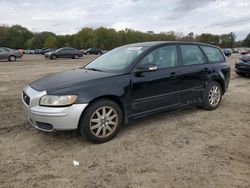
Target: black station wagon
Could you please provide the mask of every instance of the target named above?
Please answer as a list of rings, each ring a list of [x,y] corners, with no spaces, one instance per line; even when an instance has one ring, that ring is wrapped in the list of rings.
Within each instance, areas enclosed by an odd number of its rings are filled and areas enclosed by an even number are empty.
[[[201,43],[173,42],[143,42],[122,46],[112,50],[94,60],[84,67],[55,74],[42,78],[30,84],[23,89],[22,99],[27,112],[29,121],[35,128],[45,131],[78,129],[82,136],[93,142],[100,143],[105,142],[113,138],[118,132],[122,125],[131,120],[167,110],[187,107],[189,106],[198,105],[208,110],[215,110],[219,105],[222,97],[228,88],[230,76],[230,68],[221,49],[215,46]]]

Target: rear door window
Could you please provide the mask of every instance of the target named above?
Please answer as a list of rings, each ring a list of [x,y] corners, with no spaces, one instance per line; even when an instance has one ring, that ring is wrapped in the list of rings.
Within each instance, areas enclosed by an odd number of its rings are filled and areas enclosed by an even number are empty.
[[[182,45],[180,46],[183,59],[183,65],[187,65],[204,64],[205,62],[205,58],[202,52],[198,46],[196,45]]]
[[[211,62],[221,62],[225,60],[224,57],[219,49],[213,47],[205,46],[201,46],[202,49],[206,55],[210,63]]]
[[[154,64],[160,69],[164,68],[168,68],[177,66],[177,53],[176,46],[165,46],[156,49],[145,56],[141,62],[141,64]]]

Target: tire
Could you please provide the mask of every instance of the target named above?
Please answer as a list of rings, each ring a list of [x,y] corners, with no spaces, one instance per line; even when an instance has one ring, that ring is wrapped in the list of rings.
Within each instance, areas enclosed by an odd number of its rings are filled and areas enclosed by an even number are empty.
[[[217,82],[213,81],[209,83],[206,88],[203,95],[203,103],[201,107],[207,110],[215,110],[220,104],[222,96],[222,90],[221,85]]]
[[[52,55],[50,58],[50,59],[55,60],[56,60],[57,56],[56,58],[56,55]]]
[[[94,143],[103,143],[108,141],[115,137],[116,135],[119,131],[122,124],[123,116],[122,112],[118,104],[112,101],[113,100],[104,99],[100,99],[91,104],[84,112],[81,117],[79,124],[79,131],[82,137]],[[103,108],[105,108],[105,111],[103,111]]]
[[[75,59],[79,59],[79,55],[75,54],[73,58]]]
[[[10,62],[12,62],[16,61],[16,57],[12,55],[8,58]]]

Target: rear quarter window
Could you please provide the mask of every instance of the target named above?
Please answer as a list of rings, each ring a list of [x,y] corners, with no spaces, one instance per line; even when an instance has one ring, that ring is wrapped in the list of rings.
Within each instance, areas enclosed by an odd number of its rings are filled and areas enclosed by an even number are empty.
[[[202,50],[203,50],[207,57],[209,62],[220,62],[225,61],[224,57],[219,49],[217,48],[206,46],[201,46]]]

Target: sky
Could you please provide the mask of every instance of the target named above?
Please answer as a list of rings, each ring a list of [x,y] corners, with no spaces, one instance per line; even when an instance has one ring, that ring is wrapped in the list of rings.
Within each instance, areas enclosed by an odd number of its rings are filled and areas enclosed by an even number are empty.
[[[222,34],[231,32],[235,32],[237,37],[236,40],[243,40],[250,31],[250,0],[242,0],[238,1],[232,0],[37,0],[0,0],[0,25],[11,25],[18,24],[26,27],[34,32],[51,31],[57,34],[71,34],[75,33],[84,27],[90,27],[97,28],[101,26],[118,30],[129,28],[145,32],[148,31],[154,31],[155,33],[173,31],[186,34],[193,32],[197,34],[205,33]]]

